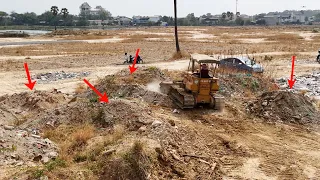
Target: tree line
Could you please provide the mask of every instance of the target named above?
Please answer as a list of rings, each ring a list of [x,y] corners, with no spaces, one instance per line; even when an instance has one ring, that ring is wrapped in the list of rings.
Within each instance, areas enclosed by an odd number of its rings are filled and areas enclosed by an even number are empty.
[[[20,13],[12,12],[9,14],[0,10],[0,26],[25,25],[30,26],[34,25],[57,26],[89,26],[89,20],[112,20],[112,14],[108,11],[102,8],[99,13],[94,15],[90,14],[86,14],[82,12],[76,15],[69,14],[67,7],[60,10],[57,6],[52,6],[50,10],[48,10],[43,13],[39,15],[33,12]],[[244,19],[240,16],[240,12],[234,13],[229,11],[225,12],[218,16],[213,16],[209,13],[196,18],[193,12],[182,18],[177,18],[177,25],[182,26],[192,26],[225,25],[236,25],[240,26],[256,24],[261,25],[267,24],[263,18],[263,14],[256,15],[253,19]],[[160,25],[162,21],[167,23],[170,27],[175,25],[174,17],[168,16],[162,16],[159,22],[155,23],[150,23],[144,25],[149,26],[153,26]],[[320,21],[320,14],[315,16],[315,21]]]
[[[69,13],[67,8],[62,8],[61,10],[56,6],[52,6],[50,9],[39,15],[33,12],[19,13],[14,12],[14,11],[9,14],[3,11],[0,11],[0,26],[4,26],[25,25],[30,26],[34,25],[59,26],[85,26],[89,25],[88,20],[103,20],[110,19],[112,16],[110,12],[106,10],[101,9],[98,14],[94,15],[81,13],[78,15],[73,15]]]

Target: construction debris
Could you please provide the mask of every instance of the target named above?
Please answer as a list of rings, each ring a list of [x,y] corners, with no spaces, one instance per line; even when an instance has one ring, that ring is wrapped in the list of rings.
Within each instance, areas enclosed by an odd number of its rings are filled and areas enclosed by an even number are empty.
[[[58,148],[53,142],[48,139],[45,139],[39,136],[35,137],[34,136],[31,129],[7,130],[9,129],[0,126],[0,167],[8,165],[13,166],[20,166],[24,164],[27,164],[34,161],[40,161],[44,163],[56,158],[58,155]]]
[[[314,72],[311,74],[301,76],[297,76],[295,77],[296,81],[293,87],[293,91],[296,92],[302,93],[309,97],[313,97],[320,100],[320,72]],[[281,89],[288,89],[288,80],[284,78],[281,78],[277,80],[277,82]]]
[[[264,93],[255,101],[248,104],[247,108],[250,113],[263,118],[268,121],[280,121],[294,123],[302,124],[315,123],[320,123],[320,114],[313,105],[309,98],[302,95],[291,92],[283,91],[276,91],[272,92],[268,92]]]
[[[63,80],[66,79],[70,79],[86,77],[91,74],[89,73],[91,72],[82,72],[78,73],[72,72],[67,72],[62,71],[58,72],[53,72],[37,74],[31,78],[34,79],[38,82],[36,83],[49,83],[53,81]]]

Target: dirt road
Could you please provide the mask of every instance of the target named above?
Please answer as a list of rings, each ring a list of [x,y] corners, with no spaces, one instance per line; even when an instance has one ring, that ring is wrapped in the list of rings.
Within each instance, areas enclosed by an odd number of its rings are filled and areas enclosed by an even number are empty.
[[[34,70],[30,69],[31,75],[42,73],[55,72],[59,71],[72,72],[90,72],[90,75],[85,78],[93,82],[108,75],[114,74],[124,69],[128,69],[129,70],[128,65],[109,65],[104,67],[84,68],[66,68],[39,70]],[[25,71],[15,71],[11,72],[0,72],[0,86],[2,87],[0,90],[0,96],[7,94],[11,94],[23,92],[28,91],[27,87],[24,85],[27,81]],[[48,90],[57,89],[64,93],[73,93],[78,84],[83,82],[83,78],[79,79],[69,79],[65,80],[55,81],[45,84],[37,84],[35,87],[36,90]],[[150,67],[157,67],[161,69],[175,70],[179,70],[184,69],[188,67],[188,60],[181,60],[179,61],[166,62],[137,65],[138,68],[143,66]],[[21,67],[23,64],[21,61]]]

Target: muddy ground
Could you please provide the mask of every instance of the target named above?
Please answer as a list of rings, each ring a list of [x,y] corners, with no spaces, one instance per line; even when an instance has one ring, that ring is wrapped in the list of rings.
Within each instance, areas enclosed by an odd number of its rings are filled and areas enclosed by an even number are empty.
[[[289,77],[291,55],[297,55],[296,74],[302,75],[320,72],[320,66],[314,60],[320,45],[317,40],[320,35],[305,27],[257,28],[227,28],[221,27],[209,28],[205,27],[193,28],[181,27],[181,45],[184,57],[178,60],[172,58],[175,50],[172,28],[160,28],[94,32],[59,32],[45,36],[22,39],[0,39],[0,41],[15,42],[68,40],[68,43],[45,44],[0,47],[0,133],[0,156],[6,160],[0,161],[0,179],[37,179],[46,177],[53,179],[240,179],[320,179],[320,150],[319,101],[298,91],[289,92],[287,87],[277,83],[276,79]],[[264,75],[251,75],[234,72],[219,71],[221,90],[218,92],[226,98],[226,106],[222,113],[202,107],[192,110],[179,110],[166,95],[159,92],[158,81],[181,79],[181,74],[188,66],[188,54],[193,52],[202,53],[224,57],[236,54],[254,56],[266,69]],[[128,65],[116,65],[122,62],[124,51],[134,55],[136,48],[141,48],[141,55],[147,64],[139,65],[136,73],[130,75]],[[107,92],[111,100],[107,105],[99,103],[95,94],[82,83],[82,78],[86,78],[95,85],[100,92]],[[23,62],[28,62],[32,76],[39,81],[34,91],[29,91],[24,85],[26,78]],[[51,141],[53,146],[39,147],[30,147],[33,143]],[[28,157],[24,155],[22,151],[29,151]],[[56,152],[60,155],[51,157]],[[32,152],[43,152],[38,155]],[[18,140],[25,143],[15,143]]]

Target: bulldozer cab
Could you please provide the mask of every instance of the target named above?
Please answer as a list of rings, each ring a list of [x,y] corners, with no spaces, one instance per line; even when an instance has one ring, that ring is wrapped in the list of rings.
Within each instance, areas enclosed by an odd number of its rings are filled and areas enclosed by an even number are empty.
[[[201,77],[201,75],[200,71],[205,67],[209,68],[210,65],[213,70],[212,73],[213,73],[212,76],[213,78],[215,75],[217,67],[218,68],[220,61],[210,56],[201,54],[191,54],[188,70],[189,72],[196,73],[200,73],[200,78],[204,78],[206,77]],[[208,76],[207,78],[209,78]]]
[[[214,94],[219,90],[218,80],[219,79],[215,77],[216,69],[218,68],[219,64],[220,61],[209,56],[200,54],[192,54],[190,60],[187,74],[184,77],[184,82],[186,90],[199,95],[199,101],[205,101],[202,99],[207,99],[206,96]]]

